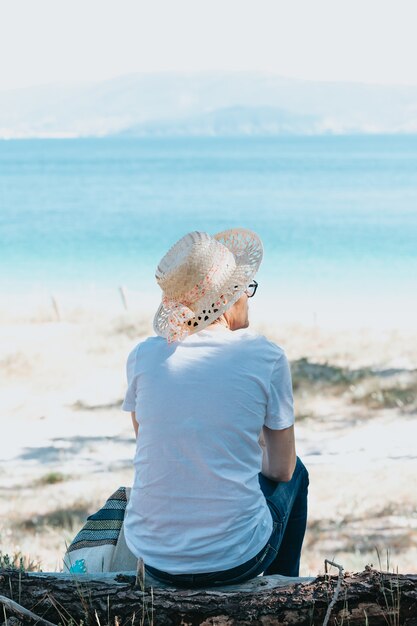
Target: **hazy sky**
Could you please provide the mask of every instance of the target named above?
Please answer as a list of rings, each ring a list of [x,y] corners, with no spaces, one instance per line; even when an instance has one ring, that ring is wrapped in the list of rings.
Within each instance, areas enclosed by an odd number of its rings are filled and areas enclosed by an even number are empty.
[[[391,83],[417,84],[417,0],[214,0],[22,0],[0,0],[0,90],[54,81],[95,80],[138,71],[173,70],[187,71],[216,70],[257,70],[270,71],[287,76],[312,79]]]

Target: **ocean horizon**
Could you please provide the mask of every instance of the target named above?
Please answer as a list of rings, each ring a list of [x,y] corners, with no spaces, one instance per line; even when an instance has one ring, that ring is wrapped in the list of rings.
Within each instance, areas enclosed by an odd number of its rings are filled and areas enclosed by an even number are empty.
[[[114,307],[121,307],[118,288],[123,285],[133,306],[147,313],[157,305],[161,294],[153,276],[161,256],[187,231],[200,230],[212,233],[238,226],[254,229],[264,241],[265,255],[258,276],[260,288],[251,306],[255,317],[273,315],[274,321],[294,321],[340,325],[415,327],[417,290],[417,136],[358,136],[246,138],[129,138],[0,140],[0,285],[3,296],[3,309],[18,301],[34,307],[54,295],[67,305],[102,306],[114,299]]]

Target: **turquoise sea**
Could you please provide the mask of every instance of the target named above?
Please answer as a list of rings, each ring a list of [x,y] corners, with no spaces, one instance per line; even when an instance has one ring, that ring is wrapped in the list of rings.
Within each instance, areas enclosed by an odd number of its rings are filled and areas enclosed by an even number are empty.
[[[214,233],[237,225],[254,229],[263,239],[266,254],[259,274],[259,303],[273,308],[274,318],[329,322],[341,319],[363,321],[365,325],[382,318],[393,326],[412,325],[417,317],[417,136],[328,136],[320,137],[248,138],[122,138],[23,140],[0,141],[0,286],[4,304],[15,296],[55,293],[97,299],[123,285],[140,300],[156,302],[160,294],[154,282],[154,270],[161,256],[180,236],[193,229]]]

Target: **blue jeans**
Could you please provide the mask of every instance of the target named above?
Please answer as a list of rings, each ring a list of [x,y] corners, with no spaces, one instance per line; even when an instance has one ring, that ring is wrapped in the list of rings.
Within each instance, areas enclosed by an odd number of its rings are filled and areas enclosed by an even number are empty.
[[[290,482],[276,482],[259,473],[259,483],[271,512],[273,523],[272,533],[266,545],[250,560],[234,568],[217,572],[190,574],[170,574],[149,566],[145,564],[145,571],[160,581],[180,587],[193,588],[205,586],[215,586],[240,583],[257,576],[262,573],[266,575],[277,574],[288,576],[298,576],[302,543],[304,538],[307,519],[307,499],[309,480],[308,471],[297,456],[296,466]]]

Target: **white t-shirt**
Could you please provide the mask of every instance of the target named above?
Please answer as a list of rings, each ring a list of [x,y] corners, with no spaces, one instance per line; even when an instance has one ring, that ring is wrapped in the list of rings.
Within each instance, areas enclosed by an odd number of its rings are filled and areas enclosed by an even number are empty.
[[[146,564],[170,573],[201,573],[224,570],[240,565],[257,554],[267,542],[272,531],[272,517],[258,482],[258,474],[261,470],[262,450],[258,441],[263,424],[272,429],[285,429],[294,423],[292,380],[288,361],[284,349],[262,336],[246,329],[231,331],[223,327],[202,330],[178,342],[168,343],[163,337],[153,336],[138,344],[130,354],[127,363],[128,388],[123,405],[123,410],[136,412],[139,430],[134,460],[135,474],[133,487],[125,518],[125,537],[129,549]]]

